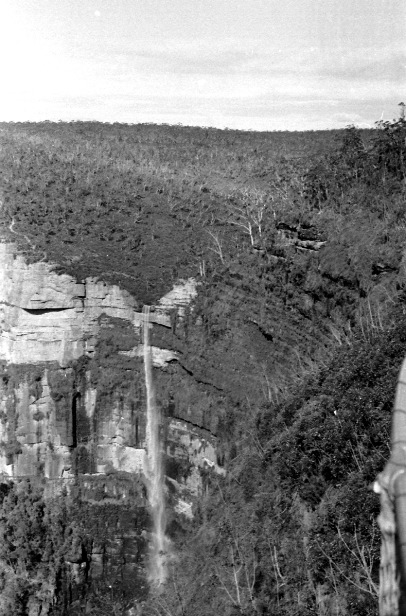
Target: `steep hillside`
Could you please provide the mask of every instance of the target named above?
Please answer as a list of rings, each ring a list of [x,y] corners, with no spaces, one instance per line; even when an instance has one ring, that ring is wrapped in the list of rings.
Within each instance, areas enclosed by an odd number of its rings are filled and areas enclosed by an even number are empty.
[[[374,614],[376,600],[378,538],[376,528],[377,500],[369,488],[387,455],[387,430],[396,375],[404,351],[405,221],[405,126],[403,121],[386,124],[383,130],[306,133],[246,133],[177,127],[103,125],[90,123],[1,125],[0,142],[1,231],[4,242],[13,242],[27,263],[50,262],[56,275],[67,274],[79,283],[87,279],[104,281],[130,294],[135,305],[156,304],[180,278],[197,280],[197,297],[181,319],[172,313],[170,327],[154,326],[152,344],[177,356],[163,371],[155,370],[157,398],[168,419],[183,422],[217,445],[217,461],[226,471],[226,476],[203,472],[204,490],[193,504],[194,520],[169,515],[168,530],[178,555],[171,565],[171,576],[161,596],[140,594],[145,614],[281,614]],[[97,385],[100,408],[125,384],[114,358],[118,347],[129,353],[131,335],[121,326],[109,335],[110,324],[102,320],[96,354],[85,365]],[[55,604],[52,614],[85,613],[88,588],[85,578],[73,613],[68,598]],[[100,591],[106,613],[130,613],[122,595]],[[2,519],[7,520],[13,497],[18,511],[24,507],[24,490],[16,486],[4,500]],[[175,481],[186,471],[187,459],[174,455],[167,460],[167,474]],[[124,357],[119,360],[136,372],[137,364]],[[124,347],[115,335],[122,330]],[[29,594],[18,604],[29,605]],[[63,544],[54,551],[63,554]],[[65,581],[58,592],[66,592]]]
[[[172,282],[182,276],[197,275],[211,241],[204,228],[214,225],[213,215],[222,217],[230,197],[242,198],[247,187],[259,189],[268,195],[270,186],[281,175],[285,186],[290,179],[286,174],[298,174],[290,158],[300,159],[327,147],[332,135],[317,133],[314,140],[300,133],[256,134],[147,125],[129,126],[78,122],[70,124],[1,124],[1,184],[2,216],[12,238],[32,258],[56,262],[62,270],[82,278],[88,276],[102,276],[104,280],[118,282],[142,301],[154,302],[170,289]],[[279,159],[286,155],[289,159],[281,166]]]

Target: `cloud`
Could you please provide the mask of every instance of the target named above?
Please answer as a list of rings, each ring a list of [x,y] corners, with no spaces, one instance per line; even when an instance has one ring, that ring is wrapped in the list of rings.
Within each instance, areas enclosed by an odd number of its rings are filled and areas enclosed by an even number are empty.
[[[318,74],[337,77],[352,80],[356,79],[364,81],[370,79],[380,79],[388,81],[395,81],[401,84],[406,76],[406,57],[405,46],[397,43],[381,47],[366,47],[353,51],[343,52],[338,49],[331,49],[328,54],[325,54],[317,68]]]
[[[263,42],[247,39],[240,42],[231,39],[217,43],[205,41],[184,42],[168,41],[164,44],[141,45],[136,43],[127,43],[123,49],[115,48],[115,62],[108,58],[100,60],[100,70],[95,75],[109,76],[117,89],[123,95],[141,92],[147,96],[153,94],[159,99],[182,96],[188,99],[198,96],[203,100],[232,99],[247,101],[264,97],[272,101],[298,100],[303,102],[318,97],[321,101],[327,98],[354,100],[364,100],[368,98],[386,100],[399,96],[399,89],[404,76],[406,62],[398,45],[387,46],[382,49],[366,48],[342,53],[340,49],[330,49],[328,55],[316,47],[279,49]]]
[[[370,46],[353,50],[345,49],[341,46],[331,47],[327,50],[316,46],[300,47],[293,45],[285,47],[273,46],[269,42],[246,39],[238,40],[228,39],[224,41],[170,41],[148,44],[128,41],[121,46],[115,43],[106,52],[106,62],[113,56],[120,57],[122,63],[140,70],[151,70],[156,73],[173,73],[191,75],[203,74],[210,75],[239,74],[262,75],[317,75],[352,79],[372,77],[397,80],[404,75],[406,64],[405,46],[398,43],[381,47]]]

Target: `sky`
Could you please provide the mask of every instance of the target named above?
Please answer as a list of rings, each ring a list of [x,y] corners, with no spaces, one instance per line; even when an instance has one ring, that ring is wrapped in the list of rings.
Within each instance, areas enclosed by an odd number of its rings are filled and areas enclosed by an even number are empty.
[[[406,98],[406,0],[0,0],[0,121],[95,120],[106,122],[177,124],[249,130],[311,130],[343,127],[350,124],[369,127],[378,120],[398,118],[400,102]]]

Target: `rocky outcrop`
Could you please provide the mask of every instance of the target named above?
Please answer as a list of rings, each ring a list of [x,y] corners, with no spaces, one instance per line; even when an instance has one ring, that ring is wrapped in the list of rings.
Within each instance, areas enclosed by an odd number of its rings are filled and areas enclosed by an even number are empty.
[[[288,224],[283,222],[280,222],[276,224],[277,233],[279,238],[279,243],[283,245],[291,245],[295,247],[299,250],[304,250],[317,251],[326,244],[326,240],[320,233],[317,228],[313,226],[297,225]]]
[[[193,518],[193,497],[201,496],[203,485],[202,477],[209,471],[214,471],[219,475],[225,475],[225,470],[219,465],[218,456],[215,446],[215,440],[211,434],[206,431],[193,426],[182,420],[174,419],[170,422],[168,429],[167,450],[168,459],[178,465],[183,463],[188,472],[176,473],[176,479],[169,477],[169,481],[176,487],[176,497],[173,507],[175,511],[189,518]]]

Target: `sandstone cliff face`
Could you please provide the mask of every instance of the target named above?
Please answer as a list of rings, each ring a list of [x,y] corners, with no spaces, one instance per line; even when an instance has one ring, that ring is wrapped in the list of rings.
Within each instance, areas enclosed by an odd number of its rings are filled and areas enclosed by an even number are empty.
[[[57,497],[63,486],[81,502],[78,512],[86,542],[67,563],[71,588],[70,596],[78,600],[92,592],[88,589],[102,582],[108,589],[121,578],[121,593],[141,597],[146,590],[143,559],[145,554],[149,524],[143,479],[146,461],[145,439],[146,417],[141,332],[142,308],[134,297],[117,287],[89,278],[79,283],[69,276],[58,274],[45,262],[27,264],[12,244],[1,243],[0,248],[0,361],[2,368],[0,383],[0,472],[4,478],[39,477],[46,481],[46,492],[49,498]],[[202,471],[213,468],[219,472],[213,436],[202,419],[200,427],[189,422],[191,400],[199,395],[191,377],[177,372],[178,349],[158,346],[152,348],[159,400],[167,417],[161,430],[166,442],[169,501],[174,515],[193,516],[193,500],[202,488]],[[179,283],[151,309],[151,319],[160,330],[165,329],[170,337],[175,323],[182,322],[188,305],[197,292],[193,279]],[[110,508],[106,523],[102,523],[106,506]],[[180,393],[182,378],[185,378],[185,395]]]
[[[116,286],[109,286],[90,277],[80,284],[68,275],[59,275],[53,272],[49,264],[42,262],[27,265],[21,255],[16,254],[14,245],[1,243],[0,248],[0,360],[15,364],[34,363],[56,361],[62,367],[66,367],[69,363],[85,354],[89,356],[93,353],[99,327],[98,320],[101,314],[126,320],[133,323],[136,328],[140,327],[141,317],[136,300],[127,292]],[[162,299],[157,309],[156,321],[164,325],[170,325],[168,313],[176,307],[183,307],[195,294],[194,284],[192,280],[178,286],[166,297]]]
[[[69,276],[56,274],[47,263],[26,264],[12,244],[0,244],[0,359],[14,376],[11,388],[9,378],[3,379],[0,403],[4,419],[0,428],[0,442],[4,445],[15,443],[13,457],[10,448],[0,456],[0,471],[11,476],[32,475],[35,460],[43,462],[45,476],[49,478],[72,476],[71,451],[78,443],[78,422],[92,423],[93,467],[82,471],[104,473],[111,465],[114,469],[130,472],[142,472],[145,458],[143,421],[136,421],[137,434],[133,434],[133,411],[130,404],[126,404],[118,391],[112,391],[108,412],[104,408],[103,417],[97,417],[98,393],[89,370],[78,375],[74,367],[75,360],[94,357],[101,328],[116,329],[109,317],[127,324],[127,338],[136,338],[137,344],[129,349],[113,349],[120,355],[135,359],[139,365],[142,359],[142,345],[140,339],[141,312],[135,299],[117,286],[110,286],[93,279],[87,279],[79,284]],[[176,286],[157,306],[151,320],[170,328],[170,313],[178,309],[180,314],[196,293],[194,281],[190,280]],[[153,364],[162,367],[176,358],[176,353],[168,349],[153,348]],[[61,379],[70,385],[64,389],[66,413],[61,413],[57,400],[61,393],[58,382],[53,389],[49,379],[56,381]],[[127,361],[124,370],[131,373],[131,363]],[[14,408],[13,419],[9,418],[9,408]]]

